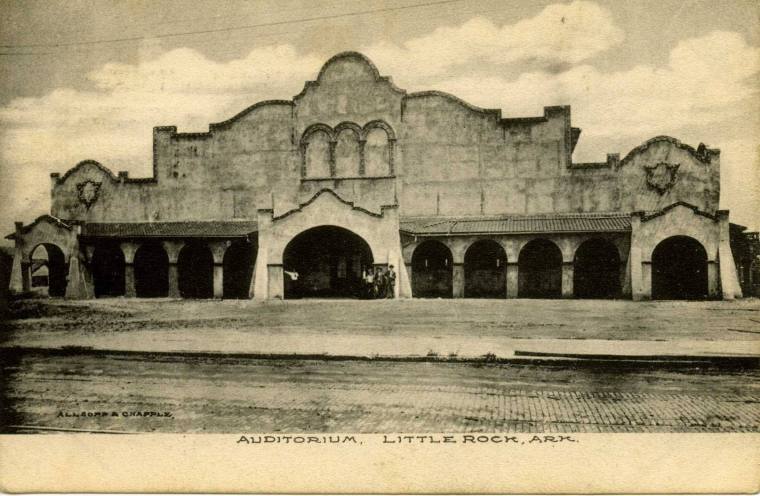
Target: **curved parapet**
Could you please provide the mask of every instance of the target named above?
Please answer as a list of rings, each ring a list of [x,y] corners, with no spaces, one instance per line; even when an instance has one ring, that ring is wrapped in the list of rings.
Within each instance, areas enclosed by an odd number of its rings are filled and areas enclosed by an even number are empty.
[[[405,100],[432,98],[440,98],[456,104],[474,112],[493,116],[498,119],[501,119],[501,109],[488,109],[479,107],[469,103],[460,98],[446,92],[434,90],[425,91],[410,93],[405,96]]]
[[[660,143],[667,143],[679,149],[687,152],[698,161],[706,165],[710,165],[714,159],[720,157],[720,150],[708,148],[705,144],[700,143],[696,149],[689,145],[683,143],[679,140],[669,136],[662,135],[651,138],[633,149],[620,161],[619,166],[621,167],[632,161],[635,156],[644,153],[653,146]]]
[[[405,90],[398,87],[393,83],[391,78],[386,76],[381,76],[375,64],[367,57],[359,52],[351,51],[348,51],[339,53],[332,57],[323,65],[318,74],[316,80],[306,82],[301,92],[293,97],[294,101],[303,98],[310,88],[317,87],[322,84],[338,81],[348,76],[355,80],[362,80],[387,84],[394,91],[400,93],[405,93]]]

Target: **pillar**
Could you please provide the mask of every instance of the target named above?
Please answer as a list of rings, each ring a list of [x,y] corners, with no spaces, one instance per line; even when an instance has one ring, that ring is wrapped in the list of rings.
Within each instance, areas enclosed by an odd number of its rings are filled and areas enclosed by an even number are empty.
[[[136,297],[135,279],[134,270],[134,263],[125,264],[125,297]]]
[[[180,298],[181,296],[179,289],[178,282],[178,266],[176,262],[170,262],[168,268],[168,297],[173,298]]]
[[[81,225],[74,225],[71,231],[71,236],[68,247],[69,253],[69,268],[65,293],[65,297],[69,299],[89,299],[94,298],[94,288],[91,274],[86,259],[85,253],[80,249],[79,240],[79,236],[81,233]]]
[[[640,294],[640,300],[650,300],[652,297],[652,264],[651,260],[645,260],[640,264],[641,270],[641,278],[642,290]]]
[[[518,275],[518,264],[515,262],[508,262],[506,266],[506,298],[518,298],[518,283],[519,282]]]
[[[650,280],[647,284],[644,280],[644,275],[642,247],[641,218],[645,212],[635,212],[631,214],[631,234],[629,260],[631,293],[632,299],[636,301],[643,300],[647,300],[651,298],[651,270],[647,271],[650,275]]]
[[[268,278],[268,298],[275,298],[284,299],[284,292],[283,269],[282,264],[271,264],[267,266]]]
[[[398,279],[398,298],[412,298],[412,277],[414,277],[414,274],[412,274],[412,264],[403,263],[405,262],[401,258],[399,265],[400,267],[404,267],[405,270],[403,274],[399,270]]]
[[[125,297],[135,297],[136,295],[134,267],[134,257],[136,252],[139,247],[139,243],[129,242],[123,242],[119,244],[124,255],[125,265]]]
[[[213,294],[214,298],[223,298],[223,265],[215,263],[213,269]]]
[[[714,260],[708,260],[707,266],[708,298],[720,298],[721,294],[721,281],[719,264]],[[729,298],[726,297],[724,292],[724,299],[733,299],[733,295]]]
[[[720,209],[717,213],[720,231],[719,238],[718,256],[719,270],[715,270],[715,277],[719,282],[719,288],[716,292],[715,297],[719,296],[721,290],[723,299],[733,299],[737,297],[742,298],[742,290],[739,282],[734,259],[730,245],[730,240],[729,211]],[[711,290],[713,277],[710,277],[708,269],[708,284]]]
[[[169,262],[168,273],[168,297],[173,298],[180,298],[181,296],[178,284],[178,266],[177,264],[179,253],[184,245],[184,242],[180,241],[164,241],[163,244],[165,250],[166,250]]]
[[[223,298],[223,284],[224,276],[223,272],[224,256],[227,249],[231,245],[231,241],[227,240],[221,241],[214,241],[207,243],[212,253],[214,263],[213,272],[213,298]]]
[[[462,263],[453,263],[453,276],[452,280],[453,290],[453,298],[463,298],[464,296],[465,277],[464,266]]]
[[[269,296],[269,275],[268,262],[271,239],[271,222],[273,209],[260,209],[257,211],[258,233],[258,247],[252,282],[253,289],[251,297],[256,300],[266,300]],[[280,277],[280,285],[282,285],[282,277]]]
[[[574,294],[574,290],[573,286],[574,282],[574,267],[573,262],[569,262],[565,261],[562,265],[561,295],[562,298],[573,298]]]
[[[630,265],[630,247],[629,249],[629,253],[627,258],[625,262],[621,264],[620,273],[621,291],[621,295],[625,298],[631,298],[631,288]]]
[[[15,222],[14,247],[14,255],[9,288],[11,292],[19,294],[30,291],[31,287],[29,264],[24,261],[23,250],[24,241],[23,240],[23,222]]]

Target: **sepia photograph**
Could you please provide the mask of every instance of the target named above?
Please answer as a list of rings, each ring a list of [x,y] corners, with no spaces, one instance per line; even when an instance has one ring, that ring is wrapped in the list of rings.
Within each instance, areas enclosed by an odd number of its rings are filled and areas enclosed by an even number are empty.
[[[760,9],[754,0],[657,0],[416,0],[40,1],[0,1],[0,398],[0,439],[17,440],[117,439],[122,447],[144,434],[223,434],[233,447],[316,445],[352,450],[372,441],[385,449],[427,445],[551,445],[567,451],[591,434],[614,434],[612,442],[658,433],[678,444],[692,434],[743,434],[755,472],[749,488],[760,486],[760,184]],[[17,454],[0,444],[0,460]]]

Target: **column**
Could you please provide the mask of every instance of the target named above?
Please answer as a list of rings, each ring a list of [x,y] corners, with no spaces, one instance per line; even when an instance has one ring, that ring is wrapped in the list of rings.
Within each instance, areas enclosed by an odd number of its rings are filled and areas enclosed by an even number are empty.
[[[125,297],[136,297],[135,279],[134,272],[134,267],[133,263],[125,263]]]
[[[506,266],[506,297],[511,299],[512,298],[518,298],[518,281],[519,283],[518,274],[519,276],[518,268],[518,264],[514,262],[508,262]]]
[[[85,259],[85,254],[80,250],[79,239],[81,232],[81,225],[75,225],[72,229],[69,241],[69,268],[65,293],[65,297],[71,299],[89,299],[94,298],[94,288],[91,274]]]
[[[184,242],[180,241],[164,241],[163,244],[165,250],[166,250],[169,262],[168,273],[168,296],[171,298],[180,298],[181,296],[178,284],[178,268],[177,264],[179,253],[184,245]]]
[[[621,264],[620,271],[620,275],[619,279],[621,283],[621,295],[625,298],[631,298],[631,288],[630,265],[630,247],[629,249],[629,253],[627,258],[625,262]]]
[[[413,281],[414,275],[412,269],[412,264],[408,263],[403,265],[405,265],[408,281],[408,287],[405,287],[409,294],[405,294],[402,292],[398,295],[403,298],[413,298],[413,291],[412,289],[413,285]],[[400,290],[402,287],[400,284]]]
[[[573,262],[563,262],[562,266],[562,270],[561,293],[562,298],[573,298],[574,294],[574,290],[573,286],[574,282],[574,267]]]
[[[256,259],[252,281],[252,298],[256,300],[264,300],[269,298],[269,272],[268,267],[269,251],[271,239],[271,222],[273,209],[257,209],[258,233],[258,246]]]
[[[29,264],[24,261],[23,252],[23,235],[22,230],[23,226],[23,222],[15,222],[14,247],[14,255],[11,274],[10,284],[9,288],[12,293],[24,293],[31,290]]]
[[[268,298],[275,298],[284,299],[284,292],[283,269],[282,264],[271,264],[267,266],[268,278]]]
[[[168,297],[173,298],[180,298],[181,296],[179,289],[178,282],[178,267],[176,261],[172,262],[170,261],[168,269]]]
[[[719,297],[722,291],[722,298],[728,300],[742,297],[742,290],[740,285],[733,255],[731,250],[730,243],[729,212],[726,210],[719,210],[717,213],[719,221],[719,231],[718,266],[714,276],[711,276],[708,270],[708,285],[710,285],[711,292],[710,296],[713,296],[711,280],[716,279],[716,292],[715,297]],[[712,252],[707,258],[712,258]]]
[[[643,261],[641,244],[642,242],[640,230],[641,224],[641,218],[645,212],[633,212],[631,216],[631,235],[629,260],[630,274],[631,294],[633,301],[647,300],[651,298],[651,281],[646,285],[643,276]]]
[[[224,240],[220,241],[212,241],[207,244],[212,253],[214,263],[213,272],[213,298],[223,298],[224,276],[223,270],[224,258],[226,251],[232,243],[230,240]]]
[[[652,297],[652,264],[651,260],[645,260],[640,264],[641,270],[640,269],[641,277],[641,284],[642,286],[639,299],[642,300],[650,300]]]
[[[719,264],[714,260],[709,260],[707,264],[708,298],[720,298],[721,294],[721,281]],[[733,299],[733,294],[728,295],[728,292],[724,292],[724,299]]]
[[[223,265],[215,263],[213,269],[213,294],[214,298],[223,298]]]
[[[461,263],[453,263],[453,278],[452,282],[453,286],[453,298],[464,298],[464,292],[465,280],[464,265]]]
[[[123,242],[119,244],[124,255],[125,265],[125,297],[133,297],[137,296],[136,293],[134,267],[134,257],[136,252],[139,247],[139,243],[129,242]]]

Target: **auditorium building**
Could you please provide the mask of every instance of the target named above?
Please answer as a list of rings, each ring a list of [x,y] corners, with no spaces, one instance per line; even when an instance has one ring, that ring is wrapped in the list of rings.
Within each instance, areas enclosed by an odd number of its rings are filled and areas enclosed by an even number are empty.
[[[395,86],[363,55],[349,51],[332,57],[294,99],[258,102],[225,121],[211,124],[207,132],[185,133],[170,125],[153,128],[153,175],[137,178],[87,159],[63,174],[51,174],[51,212],[27,224],[18,221],[9,237],[15,244],[10,290],[19,293],[30,291],[34,264],[46,259],[48,294],[73,298],[109,297],[254,298],[357,297],[364,269],[393,265],[397,274],[396,297],[518,298],[731,299],[743,295],[731,244],[744,234],[720,208],[720,151],[701,144],[694,147],[664,135],[649,139],[623,156],[610,152],[602,162],[575,163],[572,156],[582,130],[572,126],[570,106],[551,106],[535,117],[504,117],[500,110],[480,108],[440,91],[408,92]]]

